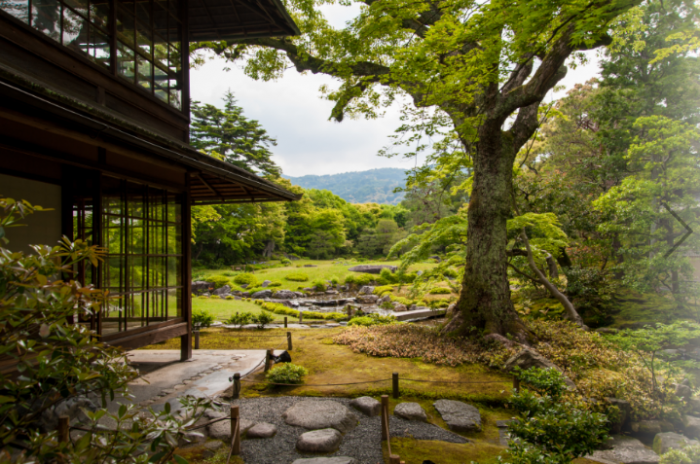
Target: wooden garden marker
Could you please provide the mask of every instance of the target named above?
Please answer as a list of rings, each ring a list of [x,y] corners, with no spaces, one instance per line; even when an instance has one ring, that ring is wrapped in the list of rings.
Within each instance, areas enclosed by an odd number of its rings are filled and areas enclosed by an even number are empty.
[[[234,373],[233,380],[233,399],[239,399],[241,390],[241,378],[240,373]]]
[[[286,315],[284,318],[284,328],[287,328],[288,326],[288,318]]]
[[[300,310],[299,315],[299,324],[302,324],[303,322],[303,314]]]
[[[398,399],[399,397],[399,374],[395,372],[395,373],[392,374],[392,391],[393,395],[392,395],[394,399]]]
[[[200,334],[199,330],[195,330],[197,331],[194,331],[194,349],[200,349]]]
[[[390,464],[401,464],[400,457],[397,455],[392,454],[391,456],[390,454]]]
[[[70,420],[69,416],[59,416],[58,421],[58,432],[59,442],[64,443],[68,443],[70,440]]]
[[[381,422],[382,440],[387,440],[388,438],[389,421],[388,410],[389,400],[388,395],[381,395]]]
[[[288,351],[292,351],[293,347],[292,342],[292,334],[291,332],[287,332],[287,343],[288,347],[287,349]]]
[[[232,455],[240,455],[240,428],[239,409],[239,405],[231,405],[231,435],[232,439],[231,443],[231,447],[227,461],[228,464]]]

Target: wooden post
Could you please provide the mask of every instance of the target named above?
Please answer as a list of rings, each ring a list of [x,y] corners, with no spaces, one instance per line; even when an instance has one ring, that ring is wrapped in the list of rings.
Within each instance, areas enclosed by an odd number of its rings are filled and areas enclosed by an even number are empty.
[[[199,348],[200,350],[200,334],[199,330],[195,330],[197,331],[194,331],[194,349],[198,350]]]
[[[287,351],[292,351],[293,347],[292,342],[292,334],[291,332],[287,332],[287,344],[288,346]]]
[[[392,454],[391,456],[390,454],[390,464],[401,464],[400,457],[397,455]]]
[[[231,433],[232,439],[231,450],[231,454],[235,455],[239,455],[240,453],[241,442],[240,437],[240,430],[239,409],[239,405],[231,405]]]
[[[513,376],[513,389],[515,392],[519,392],[520,386],[520,380],[517,376]]]
[[[392,374],[392,390],[394,400],[399,398],[399,374],[395,372],[395,373]]]
[[[240,373],[236,372],[238,373],[234,373],[233,380],[233,399],[239,399],[241,390],[241,377]]]
[[[302,324],[303,322],[303,314],[300,310],[299,312],[299,324]]]
[[[270,370],[272,365],[272,361],[273,351],[272,349],[268,349],[266,353],[266,358],[264,371],[266,372]]]
[[[58,434],[59,442],[64,443],[68,443],[70,440],[70,420],[69,416],[59,416],[58,421]]]
[[[387,432],[389,427],[389,421],[388,410],[389,400],[388,395],[381,395],[381,422],[382,440],[387,440],[388,436]]]
[[[288,318],[286,315],[284,318],[284,328],[287,328],[288,326]]]

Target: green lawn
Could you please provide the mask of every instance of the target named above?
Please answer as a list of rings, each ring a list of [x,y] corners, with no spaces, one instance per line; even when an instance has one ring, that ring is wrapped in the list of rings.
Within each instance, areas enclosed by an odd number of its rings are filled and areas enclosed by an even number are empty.
[[[223,322],[237,312],[249,312],[253,314],[258,314],[263,312],[260,307],[251,302],[239,300],[211,299],[203,299],[195,297],[192,301],[194,311],[203,310],[207,311],[213,315],[216,320]],[[266,313],[275,317],[275,322],[283,322],[284,316],[266,312]],[[288,316],[288,323],[299,322],[295,317]],[[314,319],[303,318],[305,321]]]

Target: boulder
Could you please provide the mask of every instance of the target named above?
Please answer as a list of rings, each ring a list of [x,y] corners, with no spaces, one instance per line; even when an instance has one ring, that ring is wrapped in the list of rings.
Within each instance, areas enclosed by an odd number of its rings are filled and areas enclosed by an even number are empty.
[[[377,303],[378,299],[377,295],[358,295],[357,298],[358,301],[363,304],[375,304]]]
[[[310,264],[306,264],[302,267],[309,268],[314,268],[318,266],[316,265]]]
[[[686,415],[685,418],[685,431],[688,436],[692,438],[700,439],[700,418],[694,416]]]
[[[643,420],[638,422],[634,422],[630,424],[633,432],[644,435],[655,435],[663,432],[661,422],[657,420]]]
[[[360,294],[369,295],[373,294],[375,287],[373,286],[364,286],[360,288],[359,291]]]
[[[242,297],[247,298],[251,296],[250,292],[243,292],[239,295]]]
[[[683,435],[672,432],[658,433],[654,438],[653,445],[653,449],[657,454],[662,455],[672,449],[680,450],[687,446],[695,446],[700,445],[699,441],[691,439]]]
[[[351,457],[343,456],[335,456],[333,457],[319,457],[300,459],[295,460],[292,464],[359,464],[357,460]]]
[[[348,269],[349,271],[356,272],[375,274],[380,274],[382,269],[389,269],[393,274],[397,270],[397,266],[385,265],[359,265]]]
[[[227,441],[225,442],[230,442],[231,438],[231,424],[230,420],[223,420],[207,426],[208,435],[212,438]],[[254,424],[252,421],[241,418],[240,421],[240,426],[239,430],[241,435],[247,432]],[[221,413],[223,417],[228,418],[228,414]],[[218,418],[219,417],[214,417],[211,419]]]
[[[231,293],[231,287],[228,285],[224,285],[224,286],[213,291],[212,290],[212,295],[223,296],[227,295]]]
[[[325,400],[316,401],[312,400],[306,400],[297,403],[291,407],[287,409],[283,416],[286,423],[290,425],[303,427],[311,430],[332,428],[338,430],[339,432],[346,433],[354,428],[357,423],[357,417],[344,405],[335,401]]]
[[[405,402],[397,405],[394,410],[394,415],[401,417],[407,420],[427,422],[427,415],[424,409],[417,403],[409,402]]]
[[[279,301],[279,303],[287,307],[294,309],[298,309],[300,305],[301,304],[297,301],[295,300],[281,300],[283,301]]]
[[[202,281],[193,281],[191,285],[191,288],[192,292],[208,291],[209,289],[214,287],[214,284],[212,282]]]
[[[305,296],[304,293],[300,292],[297,292],[299,291],[293,293],[299,298],[301,298]]]
[[[275,293],[272,296],[273,299],[287,300],[294,299],[297,297],[295,293],[289,290],[280,290]]]
[[[407,311],[407,306],[398,302],[394,302],[393,307],[393,311],[398,312],[403,312]]]
[[[506,361],[506,363],[504,367],[506,371],[511,371],[516,366],[524,370],[534,367],[555,369],[563,373],[563,370],[534,350],[529,348],[525,348]],[[564,378],[567,385],[571,388],[575,388],[575,384],[566,376]]]
[[[266,288],[264,287],[268,287],[270,283],[273,283],[269,280],[264,280],[261,285],[261,287]]]
[[[700,398],[696,397],[692,398],[689,398],[687,401],[688,409],[689,413],[694,414],[700,414]]]
[[[256,424],[248,430],[247,434],[247,438],[271,438],[277,433],[277,429],[275,425],[268,423],[263,423]]]
[[[374,416],[378,416],[381,412],[381,403],[377,400],[370,397],[366,396],[364,397],[356,398],[350,402],[350,405],[354,407],[366,415],[371,417]]]
[[[296,446],[299,451],[314,453],[331,453],[338,449],[342,440],[342,436],[336,429],[330,428],[320,429],[304,433],[298,437]]]
[[[622,431],[630,417],[631,413],[631,405],[628,401],[611,397],[606,399],[607,403],[611,405],[617,407],[619,412],[616,417],[615,420],[610,422],[610,430],[612,434],[618,434]]]
[[[447,424],[450,429],[457,432],[477,432],[481,431],[481,417],[478,409],[471,405],[459,401],[440,399],[433,404],[435,408],[440,414],[442,418]]]
[[[251,295],[251,298],[260,299],[266,298],[270,298],[273,292],[270,290],[262,290],[257,292],[256,292]]]
[[[377,304],[381,305],[381,304],[389,302],[391,302],[391,296],[387,295],[385,295],[377,300]]]
[[[690,386],[685,384],[679,384],[678,386],[677,384],[675,391],[675,395],[679,397],[684,399],[688,399],[692,397],[693,392]]]
[[[643,443],[635,438],[618,435],[613,437],[609,444],[610,449],[596,451],[591,455],[585,457],[587,459],[608,464],[612,463],[621,464],[657,464],[659,461],[659,456],[653,451],[645,447]]]
[[[339,291],[335,290],[330,289],[332,290],[327,290],[325,293],[329,295],[337,295]]]

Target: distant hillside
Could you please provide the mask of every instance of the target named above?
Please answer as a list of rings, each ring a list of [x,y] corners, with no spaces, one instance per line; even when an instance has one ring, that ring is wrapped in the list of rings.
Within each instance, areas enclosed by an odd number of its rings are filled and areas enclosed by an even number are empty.
[[[285,176],[294,184],[307,189],[324,189],[332,192],[350,203],[364,203],[373,202],[381,204],[398,204],[403,198],[404,193],[393,193],[394,188],[405,185],[405,170],[398,168],[381,168],[372,170],[319,176],[315,175],[296,177]]]

